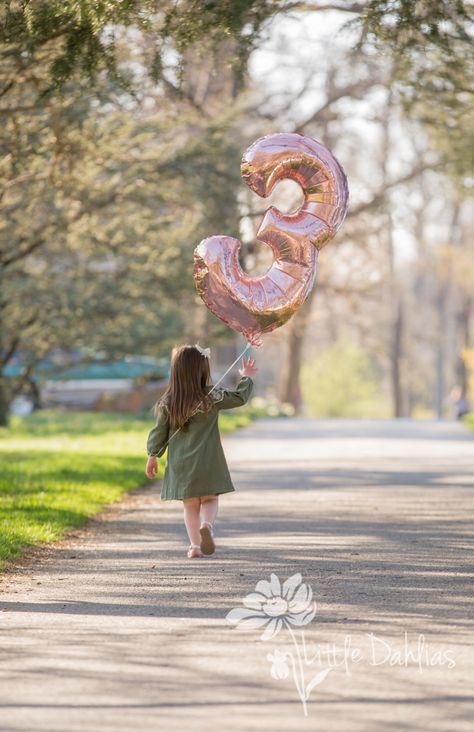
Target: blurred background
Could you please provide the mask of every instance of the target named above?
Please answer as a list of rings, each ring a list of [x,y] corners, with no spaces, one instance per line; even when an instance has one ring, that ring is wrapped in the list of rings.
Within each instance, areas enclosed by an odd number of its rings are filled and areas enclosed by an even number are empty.
[[[302,195],[296,183],[282,182],[269,200],[260,199],[240,181],[240,156],[257,137],[278,131],[301,132],[328,145],[345,168],[350,186],[350,209],[344,226],[320,255],[316,286],[302,309],[255,352],[260,368],[256,389],[260,407],[268,404],[273,413],[352,417],[459,417],[469,412],[474,388],[473,309],[474,305],[472,51],[471,4],[439,2],[242,2],[6,2],[1,12],[0,173],[0,424],[42,408],[147,413],[166,382],[171,347],[184,341],[212,347],[215,378],[225,370],[245,343],[208,311],[196,294],[192,273],[193,249],[203,237],[219,233],[242,239],[241,264],[249,273],[262,274],[270,265],[270,250],[254,237],[264,211],[271,203],[287,213],[299,207]]]

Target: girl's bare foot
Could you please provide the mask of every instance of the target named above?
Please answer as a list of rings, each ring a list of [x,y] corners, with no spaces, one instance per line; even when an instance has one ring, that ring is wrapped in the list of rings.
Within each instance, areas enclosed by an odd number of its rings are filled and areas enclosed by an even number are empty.
[[[198,558],[202,557],[202,553],[200,547],[196,545],[191,544],[187,552],[187,557],[191,559],[192,558]]]

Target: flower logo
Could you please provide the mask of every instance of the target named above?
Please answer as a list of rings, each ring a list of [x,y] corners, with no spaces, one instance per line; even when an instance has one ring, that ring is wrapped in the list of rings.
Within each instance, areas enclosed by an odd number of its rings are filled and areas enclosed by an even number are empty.
[[[274,679],[287,679],[291,669],[297,691],[303,706],[304,716],[308,715],[307,703],[312,690],[324,681],[331,669],[330,667],[321,670],[307,682],[305,676],[305,669],[307,664],[303,627],[312,621],[316,612],[316,605],[314,601],[311,587],[302,581],[302,574],[296,573],[282,583],[273,572],[268,580],[262,580],[257,583],[254,591],[243,598],[243,607],[234,608],[226,616],[227,621],[244,629],[263,629],[260,639],[266,641],[274,637],[282,628],[286,628],[293,644],[293,650],[283,651],[276,648],[265,656],[271,665],[270,672]],[[298,640],[295,631],[300,625],[301,646]]]
[[[294,574],[282,583],[276,575],[272,573],[269,580],[260,580],[257,584],[254,592],[247,595],[243,600],[244,607],[235,608],[228,613],[226,618],[230,623],[238,625],[241,629],[255,629],[264,628],[261,639],[268,640],[272,638],[285,626],[291,629],[290,626],[302,626],[308,624],[314,618],[316,611],[316,604],[312,599],[312,588],[307,584],[302,582],[302,577],[300,573]]]
[[[283,653],[277,649],[275,649],[274,653],[268,653],[266,657],[268,661],[272,664],[271,669],[271,674],[274,679],[283,679],[288,677],[290,670],[287,661],[287,653]]]

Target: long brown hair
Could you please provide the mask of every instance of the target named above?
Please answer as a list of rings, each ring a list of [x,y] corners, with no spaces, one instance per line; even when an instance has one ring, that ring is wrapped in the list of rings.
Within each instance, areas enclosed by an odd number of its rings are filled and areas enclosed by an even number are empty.
[[[211,380],[209,359],[200,352],[194,345],[182,345],[174,348],[172,352],[169,384],[164,393],[154,406],[155,416],[164,405],[168,409],[171,429],[187,429],[189,419],[198,407],[205,412],[209,411],[213,405],[212,397],[208,396],[208,387]]]

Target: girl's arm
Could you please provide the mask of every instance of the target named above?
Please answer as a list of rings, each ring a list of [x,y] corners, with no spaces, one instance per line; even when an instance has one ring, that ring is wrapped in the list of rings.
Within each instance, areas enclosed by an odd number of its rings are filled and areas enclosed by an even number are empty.
[[[147,452],[149,457],[161,457],[165,452],[169,436],[169,424],[168,413],[166,409],[162,407],[158,413],[155,426],[150,432],[147,441]]]
[[[216,407],[219,409],[230,409],[236,407],[243,406],[248,400],[251,394],[253,387],[253,380],[249,377],[241,377],[241,378],[235,390],[223,389],[219,389],[216,395]]]
[[[248,400],[251,394],[253,387],[253,382],[252,378],[258,371],[255,364],[255,359],[249,358],[246,360],[242,358],[242,367],[239,372],[241,374],[241,378],[235,390],[220,389],[216,399],[216,405],[218,409],[225,409],[232,408],[244,405]]]

